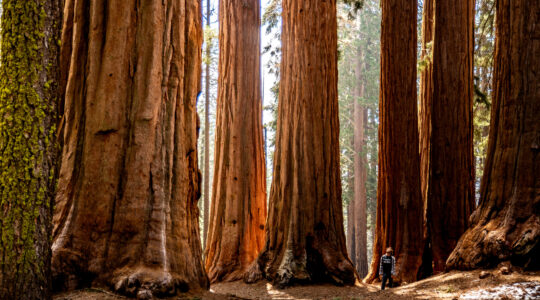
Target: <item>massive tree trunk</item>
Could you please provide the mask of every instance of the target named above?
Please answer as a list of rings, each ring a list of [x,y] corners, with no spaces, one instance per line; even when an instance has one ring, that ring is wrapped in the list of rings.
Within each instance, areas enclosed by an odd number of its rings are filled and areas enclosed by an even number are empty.
[[[211,62],[210,59],[211,53],[210,38],[206,42],[205,56],[206,54],[205,71],[205,106],[204,149],[204,162],[203,185],[203,248],[206,245],[209,222],[209,216],[210,208],[209,210],[210,187],[209,183],[210,179],[210,161],[209,157],[210,153],[210,122],[209,118],[210,98],[210,66]],[[210,27],[211,10],[210,7],[210,0],[206,0],[206,15],[207,27]]]
[[[432,78],[431,87],[426,105],[422,110],[426,113],[430,128],[429,145],[427,181],[426,215],[434,272],[444,271],[446,260],[467,227],[468,219],[475,206],[474,191],[473,119],[473,31],[474,5],[472,0],[461,0],[453,2],[434,0],[433,59],[431,71]]]
[[[56,129],[58,118],[58,75],[59,45],[61,18],[61,2],[56,0],[37,1],[35,0],[23,1],[4,0],[1,22],[2,31],[0,73],[0,299],[51,299],[50,260],[51,256],[50,243],[53,202],[57,175],[56,161],[58,152],[58,145],[56,141]]]
[[[266,177],[262,130],[262,109],[260,83],[260,5],[259,0],[240,1],[234,0],[221,0],[219,9],[220,29],[219,39],[220,43],[219,77],[218,88],[216,142],[212,205],[207,245],[205,266],[211,282],[239,280],[257,256],[264,243],[264,227],[266,219]]]
[[[363,50],[359,50],[355,71],[356,81],[354,111],[354,183],[354,224],[355,230],[354,234],[355,244],[355,248],[353,261],[360,277],[364,276],[368,273],[367,252],[367,197],[366,193],[367,165],[365,135],[366,111],[361,102],[364,97],[365,89],[365,83],[363,73],[365,69]]]
[[[356,278],[354,267],[347,255],[344,235],[339,164],[339,128],[337,90],[337,37],[336,0],[283,0],[282,59],[275,160],[265,247],[247,280],[258,270],[268,279],[282,287],[297,282],[318,282],[323,281],[341,284],[353,284]]]
[[[61,58],[63,77],[66,81],[64,125],[64,145],[54,220],[53,273],[55,289],[72,289],[93,285],[108,285],[116,291],[128,295],[149,291],[160,297],[209,286],[202,263],[198,221],[199,217],[198,206],[200,173],[197,167],[197,142],[198,122],[195,104],[200,85],[202,31],[199,1],[184,1],[66,0]]]
[[[540,15],[540,2],[523,0],[514,1],[506,0],[497,1],[496,40],[493,101],[488,151],[481,191],[479,208],[471,215],[471,226],[460,239],[455,249],[447,260],[447,267],[453,269],[468,269],[493,266],[502,261],[509,261],[515,265],[538,270],[540,266],[540,187],[540,91]]]
[[[372,282],[379,274],[379,259],[387,247],[393,247],[396,255],[396,267],[397,275],[395,279],[399,282],[410,282],[416,280],[421,263],[423,246],[423,204],[421,196],[419,173],[420,169],[417,102],[416,93],[416,62],[417,36],[416,27],[417,1],[382,0],[381,69],[379,147],[379,173],[378,177],[376,234],[370,271],[366,278],[366,282]]]

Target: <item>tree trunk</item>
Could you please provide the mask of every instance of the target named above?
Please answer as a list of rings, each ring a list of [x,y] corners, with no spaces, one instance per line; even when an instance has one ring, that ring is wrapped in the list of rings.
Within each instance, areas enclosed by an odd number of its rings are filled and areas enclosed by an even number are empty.
[[[355,229],[356,231],[355,224],[355,200],[354,196],[350,198],[350,201],[347,207],[347,239],[346,237],[347,243],[347,249],[349,257],[356,267],[356,261],[355,263],[356,255],[356,238]],[[354,176],[350,176],[351,179],[349,181],[350,186],[354,186]],[[354,140],[352,143],[354,144]],[[353,112],[354,115],[354,109]]]
[[[429,178],[432,122],[431,116],[433,91],[433,37],[434,15],[434,0],[425,0],[423,4],[422,37],[422,47],[421,51],[422,69],[420,75],[420,90],[419,124],[420,146],[420,169],[421,191],[424,208],[424,228],[423,232],[425,243],[421,269],[419,277],[423,278],[433,274],[433,259],[431,255],[431,245],[429,229],[427,222],[427,197]]]
[[[205,247],[207,240],[207,235],[209,223],[209,214],[210,212],[209,207],[210,187],[209,183],[210,175],[210,161],[209,157],[210,151],[210,122],[209,118],[210,98],[210,68],[211,60],[210,62],[211,50],[210,41],[209,38],[206,43],[205,83],[205,117],[204,140],[204,164],[203,187],[203,238],[203,247]],[[206,13],[207,27],[210,27],[211,10],[210,7],[210,0],[206,0]]]
[[[426,214],[434,272],[444,272],[446,260],[467,227],[468,219],[475,206],[474,191],[473,119],[473,31],[474,5],[472,0],[460,0],[453,3],[435,0],[434,10],[433,63],[431,70],[431,90],[425,92],[430,94],[422,110],[428,114],[424,119],[428,120],[431,131],[429,135],[429,145],[427,181],[427,205]]]
[[[270,196],[270,204],[265,247],[246,280],[251,281],[258,270],[268,279],[282,287],[298,282],[331,282],[341,284],[354,284],[356,277],[354,267],[347,255],[343,222],[339,160],[339,128],[337,86],[337,37],[336,0],[283,0],[282,39],[282,62],[279,101],[274,174]]]
[[[93,285],[106,285],[121,293],[132,296],[146,290],[158,296],[172,295],[178,292],[209,287],[202,263],[198,219],[198,206],[200,173],[197,167],[197,150],[198,118],[196,112],[196,99],[200,84],[202,31],[199,1],[87,1],[66,0],[61,58],[63,77],[67,82],[65,96],[64,145],[54,220],[53,273],[55,289],[73,289]]]
[[[0,75],[0,253],[0,299],[51,299],[50,260],[51,256],[50,245],[53,200],[57,175],[56,161],[58,152],[58,145],[56,141],[56,128],[58,121],[58,83],[59,45],[56,41],[60,38],[61,2],[56,0],[36,1],[19,1],[3,0]]]
[[[429,160],[430,156],[432,123],[431,114],[433,90],[433,37],[434,15],[434,0],[424,0],[422,27],[422,42],[421,57],[423,67],[420,76],[420,90],[419,124],[420,144],[420,157],[421,161],[420,166],[421,190],[424,207],[427,207],[427,189],[429,181]]]
[[[540,14],[540,3],[536,1],[517,0],[519,1],[501,0],[497,2],[496,39],[493,100],[489,141],[487,157],[481,189],[480,204],[471,217],[471,226],[460,239],[457,246],[446,262],[449,269],[468,269],[493,266],[502,261],[510,261],[512,264],[532,269],[540,268],[540,192],[540,105]]]
[[[215,160],[212,202],[212,207],[207,245],[205,266],[211,282],[239,280],[257,256],[264,243],[264,227],[266,219],[266,181],[262,129],[262,110],[260,80],[260,49],[259,45],[260,11],[260,4],[258,0],[248,0],[241,2],[234,0],[221,0],[219,13],[220,23],[220,32],[219,36],[220,48]]]
[[[376,235],[370,271],[366,278],[366,282],[372,282],[378,275],[380,258],[387,247],[393,247],[396,255],[396,282],[411,282],[416,280],[421,262],[423,246],[423,205],[421,197],[419,172],[420,168],[417,103],[416,92],[416,64],[417,34],[416,29],[417,1],[382,0],[382,7],[380,116],[379,139],[379,173],[378,178]]]
[[[358,54],[357,65],[355,71],[356,81],[354,109],[354,180],[354,200],[355,234],[355,256],[353,259],[358,274],[362,277],[368,273],[367,256],[367,197],[366,193],[367,165],[365,138],[365,124],[366,120],[365,116],[366,110],[360,102],[364,98],[365,88],[365,83],[363,73],[365,69],[363,52],[361,49]]]

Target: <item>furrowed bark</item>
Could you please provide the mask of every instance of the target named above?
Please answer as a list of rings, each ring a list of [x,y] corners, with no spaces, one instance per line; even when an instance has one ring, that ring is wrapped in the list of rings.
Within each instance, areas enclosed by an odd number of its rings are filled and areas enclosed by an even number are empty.
[[[211,282],[240,280],[256,257],[264,244],[264,227],[267,213],[266,206],[266,182],[262,127],[262,108],[260,82],[260,4],[258,0],[241,1],[231,0],[220,0],[220,50],[215,158],[212,204],[208,239],[205,254],[205,266]]]
[[[474,191],[473,119],[473,31],[474,5],[472,0],[460,0],[452,3],[434,0],[433,62],[431,70],[431,94],[425,104],[429,106],[423,108],[430,123],[429,142],[429,158],[426,202],[427,206],[426,213],[434,272],[444,272],[446,260],[468,225],[468,219],[475,206]]]
[[[61,57],[63,76],[65,82],[64,145],[54,220],[53,273],[56,290],[69,290],[91,286],[108,286],[120,293],[133,296],[142,290],[148,290],[158,297],[208,287],[208,282],[202,263],[198,221],[199,215],[197,204],[200,194],[200,173],[197,167],[197,152],[198,118],[196,112],[196,99],[200,86],[202,32],[200,5],[197,1],[174,1],[66,0],[65,5],[64,29]]]
[[[53,200],[56,186],[58,146],[56,135],[58,119],[59,40],[61,27],[61,2],[56,0],[36,1],[17,1],[3,0],[2,5],[3,11],[1,20],[2,36],[1,40],[0,85],[0,299],[51,299],[50,261],[51,257],[50,243]]]
[[[519,0],[520,1],[499,0],[497,4],[496,34],[493,101],[488,149],[484,175],[482,179],[479,206],[470,217],[471,225],[460,239],[456,247],[447,260],[447,269],[470,269],[495,266],[500,262],[509,261],[515,265],[531,269],[540,269],[540,260],[538,254],[540,250],[540,165],[540,44],[540,2]]]
[[[260,272],[267,279],[282,287],[295,283],[328,282],[339,284],[353,284],[356,279],[356,273],[346,251],[343,222],[339,162],[339,127],[337,93],[337,36],[336,1],[302,0],[283,0],[282,57],[275,159],[265,246],[251,272],[247,274],[246,280],[252,279],[254,273]]]
[[[417,1],[382,0],[381,69],[379,144],[379,175],[378,180],[376,234],[370,270],[365,280],[371,283],[378,277],[380,257],[388,246],[394,248],[396,259],[396,273],[395,280],[399,282],[411,282],[416,280],[421,263],[423,246],[423,205],[420,188],[420,167],[416,86],[416,65],[417,33],[416,29]]]

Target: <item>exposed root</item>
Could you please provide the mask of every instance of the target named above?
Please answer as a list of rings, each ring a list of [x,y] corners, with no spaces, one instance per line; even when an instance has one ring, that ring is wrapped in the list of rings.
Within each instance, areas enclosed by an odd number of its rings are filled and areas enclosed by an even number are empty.
[[[255,283],[263,279],[263,273],[257,260],[255,260],[244,274],[243,279],[244,282],[250,284]]]
[[[179,293],[184,293],[188,291],[189,287],[187,283],[177,278],[173,278],[169,273],[157,270],[141,269],[135,270],[126,270],[119,273],[122,275],[115,276],[110,283],[113,290],[117,293],[127,296],[132,297],[136,296],[145,299],[151,299],[152,296],[163,297],[168,297],[173,296]]]
[[[470,229],[463,235],[458,244],[447,260],[447,269],[469,270],[484,267],[492,267],[504,261],[509,261],[514,265],[530,269],[537,269],[539,266],[539,259],[536,253],[540,247],[540,226],[536,223],[534,218],[530,218],[529,221],[512,228],[506,227],[487,230],[494,227],[492,222],[484,226],[477,226]]]

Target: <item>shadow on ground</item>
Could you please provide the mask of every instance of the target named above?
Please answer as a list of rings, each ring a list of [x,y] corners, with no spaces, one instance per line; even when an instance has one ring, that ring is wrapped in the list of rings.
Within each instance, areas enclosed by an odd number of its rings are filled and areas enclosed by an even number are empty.
[[[512,284],[520,282],[529,282],[540,285],[540,272],[514,272],[505,276],[496,270],[488,270],[489,275],[483,279],[479,277],[481,270],[466,272],[454,271],[434,276],[420,281],[380,292],[378,285],[370,285],[359,283],[355,286],[349,287],[341,287],[330,285],[296,286],[285,289],[277,289],[267,282],[261,282],[249,285],[240,281],[228,283],[213,284],[210,290],[176,297],[171,299],[185,299],[193,300],[197,299],[220,300],[269,299],[320,299],[339,300],[362,299],[384,300],[405,299],[458,299],[462,296],[470,295],[477,291],[487,291],[492,288],[505,284]],[[53,300],[80,300],[84,299],[97,300],[111,300],[128,299],[100,289],[87,289],[68,293],[56,295]],[[532,295],[531,299],[539,299]]]

